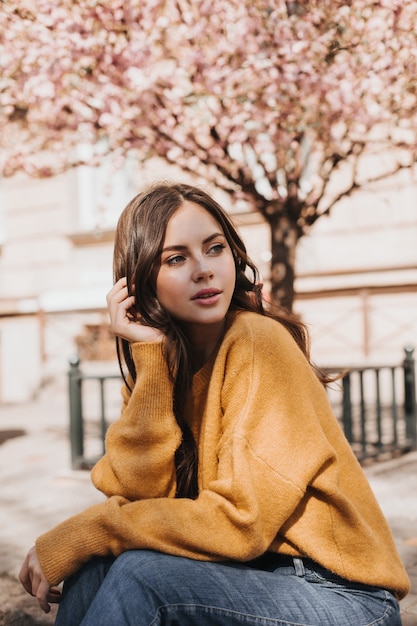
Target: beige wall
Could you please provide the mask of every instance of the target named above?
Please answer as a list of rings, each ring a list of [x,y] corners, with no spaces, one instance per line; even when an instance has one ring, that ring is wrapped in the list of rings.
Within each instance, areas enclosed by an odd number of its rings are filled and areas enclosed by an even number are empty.
[[[404,170],[394,178],[371,185],[351,198],[344,199],[333,210],[329,218],[322,218],[311,230],[310,235],[301,241],[298,249],[296,290],[300,293],[295,307],[311,326],[315,354],[317,362],[350,364],[363,363],[392,363],[403,359],[403,349],[406,344],[417,345],[417,184],[412,172]]]

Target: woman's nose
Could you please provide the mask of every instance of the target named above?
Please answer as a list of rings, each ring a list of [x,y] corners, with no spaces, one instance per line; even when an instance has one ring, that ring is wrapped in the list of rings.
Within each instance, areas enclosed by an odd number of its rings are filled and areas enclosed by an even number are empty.
[[[214,273],[205,260],[197,261],[193,272],[193,281],[197,281],[205,279],[212,277]]]

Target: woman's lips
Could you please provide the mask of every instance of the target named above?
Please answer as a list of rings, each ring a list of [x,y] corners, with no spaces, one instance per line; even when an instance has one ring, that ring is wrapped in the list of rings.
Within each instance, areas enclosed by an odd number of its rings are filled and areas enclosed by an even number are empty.
[[[206,288],[199,291],[191,298],[193,301],[197,301],[202,303],[211,304],[217,302],[221,293],[221,290],[215,289]]]

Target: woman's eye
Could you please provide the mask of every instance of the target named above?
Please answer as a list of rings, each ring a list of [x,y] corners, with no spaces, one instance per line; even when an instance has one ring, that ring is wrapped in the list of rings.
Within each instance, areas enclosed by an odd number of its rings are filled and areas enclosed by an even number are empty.
[[[183,262],[184,260],[184,256],[180,255],[176,255],[174,256],[169,258],[166,262],[169,266],[174,266],[179,264]]]
[[[221,253],[225,248],[226,247],[224,244],[218,243],[220,244],[216,244],[210,247],[209,252],[216,255],[217,254],[221,254]]]

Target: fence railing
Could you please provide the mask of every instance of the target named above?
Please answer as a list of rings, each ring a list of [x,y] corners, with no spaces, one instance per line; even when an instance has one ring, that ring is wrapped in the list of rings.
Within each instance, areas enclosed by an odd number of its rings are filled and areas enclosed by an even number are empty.
[[[74,469],[90,469],[105,451],[105,435],[109,424],[119,415],[110,416],[108,410],[109,402],[106,396],[107,387],[111,381],[118,381],[118,391],[115,396],[120,399],[120,390],[122,379],[120,374],[105,375],[89,374],[84,374],[80,367],[80,361],[78,357],[72,357],[69,362],[70,366],[68,373],[69,421],[69,429],[71,453],[71,464]],[[96,449],[89,453],[87,449],[87,443],[92,439],[96,442]],[[93,402],[93,410],[86,410],[86,401],[92,398],[97,402]],[[90,383],[95,383],[90,387],[87,399],[86,386]],[[87,418],[86,413],[90,413],[90,419]],[[118,405],[120,411],[120,400]]]
[[[380,457],[385,454],[402,453],[417,447],[417,434],[416,430],[417,418],[415,361],[413,357],[414,349],[407,345],[403,362],[397,365],[355,367],[347,368],[338,388],[330,387],[329,394],[335,413],[353,450],[360,461]],[[337,368],[326,368],[327,373],[337,372]]]
[[[416,372],[413,347],[406,347],[403,362],[397,365],[356,367],[348,368],[325,368],[328,373],[336,373],[342,369],[346,372],[340,381],[331,385],[328,390],[330,402],[349,442],[358,459],[362,461],[388,454],[399,454],[417,448]],[[68,374],[71,460],[73,469],[89,469],[104,452],[104,440],[108,425],[119,417],[121,378],[119,374],[105,375],[84,374],[80,367],[80,360],[76,357],[71,360]]]

